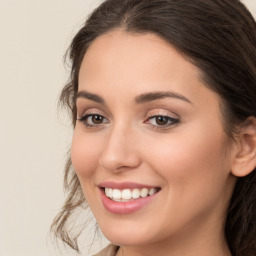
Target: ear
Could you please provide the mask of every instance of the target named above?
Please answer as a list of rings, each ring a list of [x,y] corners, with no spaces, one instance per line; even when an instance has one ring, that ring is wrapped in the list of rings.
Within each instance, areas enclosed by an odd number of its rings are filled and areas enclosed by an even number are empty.
[[[232,168],[231,170],[232,174],[238,177],[242,177],[247,175],[249,174],[255,169],[256,165],[256,118],[252,116],[248,118],[247,118],[246,122],[241,126],[239,135],[237,137],[237,145],[238,145],[236,154],[234,160],[232,164]]]

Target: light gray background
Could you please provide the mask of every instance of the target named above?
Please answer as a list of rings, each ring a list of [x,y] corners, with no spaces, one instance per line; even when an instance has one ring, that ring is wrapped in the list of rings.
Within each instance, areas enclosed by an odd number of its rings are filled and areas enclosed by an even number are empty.
[[[62,254],[54,248],[48,236],[49,227],[53,218],[61,206],[63,201],[62,178],[65,154],[70,144],[72,131],[66,116],[59,117],[57,111],[57,101],[59,93],[68,76],[68,72],[63,65],[63,55],[72,37],[84,21],[87,14],[102,1],[99,0],[0,0],[0,256],[57,256]],[[256,14],[256,0],[243,0],[255,16]],[[76,255],[67,249],[62,255]],[[100,245],[96,245],[96,249],[92,248],[91,252],[95,252]],[[83,255],[87,255],[86,250]]]

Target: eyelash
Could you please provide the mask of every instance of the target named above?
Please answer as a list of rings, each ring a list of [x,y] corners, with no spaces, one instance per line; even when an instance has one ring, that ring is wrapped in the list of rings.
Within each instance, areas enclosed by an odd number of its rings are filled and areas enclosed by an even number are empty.
[[[149,115],[144,123],[148,124],[155,129],[167,129],[179,123],[180,121],[179,119],[175,118],[165,115]],[[96,124],[90,124],[88,121],[89,117],[90,118],[96,117],[101,119],[102,120],[109,120],[103,116],[99,114],[89,114],[82,116],[83,117],[76,119],[81,122],[88,128],[95,128],[100,127],[105,124],[108,123],[109,123],[109,121],[105,122],[104,121],[100,123]],[[167,120],[167,123],[162,125],[158,124],[153,124],[149,121],[155,119],[155,123],[157,122],[155,118],[159,118],[164,119],[165,123]],[[93,123],[92,119],[91,122],[92,123]]]
[[[175,118],[165,115],[151,115],[149,116],[148,116],[145,122],[146,123],[147,123],[153,127],[155,129],[169,129],[170,127],[175,125],[179,123],[180,121],[179,119]],[[155,122],[157,122],[156,119],[159,118],[165,119],[166,122],[167,120],[167,124],[159,125],[161,124],[154,124],[150,123],[150,119],[151,120],[155,119]]]
[[[88,128],[93,128],[98,127],[104,124],[105,123],[95,124],[89,124],[88,121],[89,118],[98,117],[102,118],[102,120],[106,119],[106,120],[108,119],[103,116],[99,114],[89,114],[82,116],[83,117],[76,119],[81,122]],[[108,121],[107,123],[109,123]]]

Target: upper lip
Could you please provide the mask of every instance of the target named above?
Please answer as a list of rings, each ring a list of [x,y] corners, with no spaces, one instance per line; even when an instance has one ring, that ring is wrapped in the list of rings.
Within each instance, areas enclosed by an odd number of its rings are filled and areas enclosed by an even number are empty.
[[[145,184],[136,183],[132,182],[120,182],[110,181],[106,181],[98,184],[99,187],[105,188],[109,188],[120,189],[120,190],[125,189],[142,188],[160,188],[157,186]]]

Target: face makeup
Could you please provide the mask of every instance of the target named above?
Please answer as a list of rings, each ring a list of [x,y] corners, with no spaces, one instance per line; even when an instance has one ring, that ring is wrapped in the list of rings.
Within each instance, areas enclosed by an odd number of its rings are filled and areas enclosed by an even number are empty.
[[[71,155],[73,165],[79,179],[85,197],[104,235],[113,243],[137,248],[151,244],[163,248],[172,246],[172,250],[180,244],[191,243],[217,243],[212,237],[224,237],[222,228],[229,199],[233,190],[234,180],[230,173],[232,158],[232,148],[228,148],[229,143],[223,128],[219,96],[203,84],[199,70],[176,51],[170,44],[153,34],[132,34],[116,30],[99,37],[91,44],[85,55],[80,69],[77,102],[77,121],[73,137]],[[183,251],[190,246],[183,246]]]

